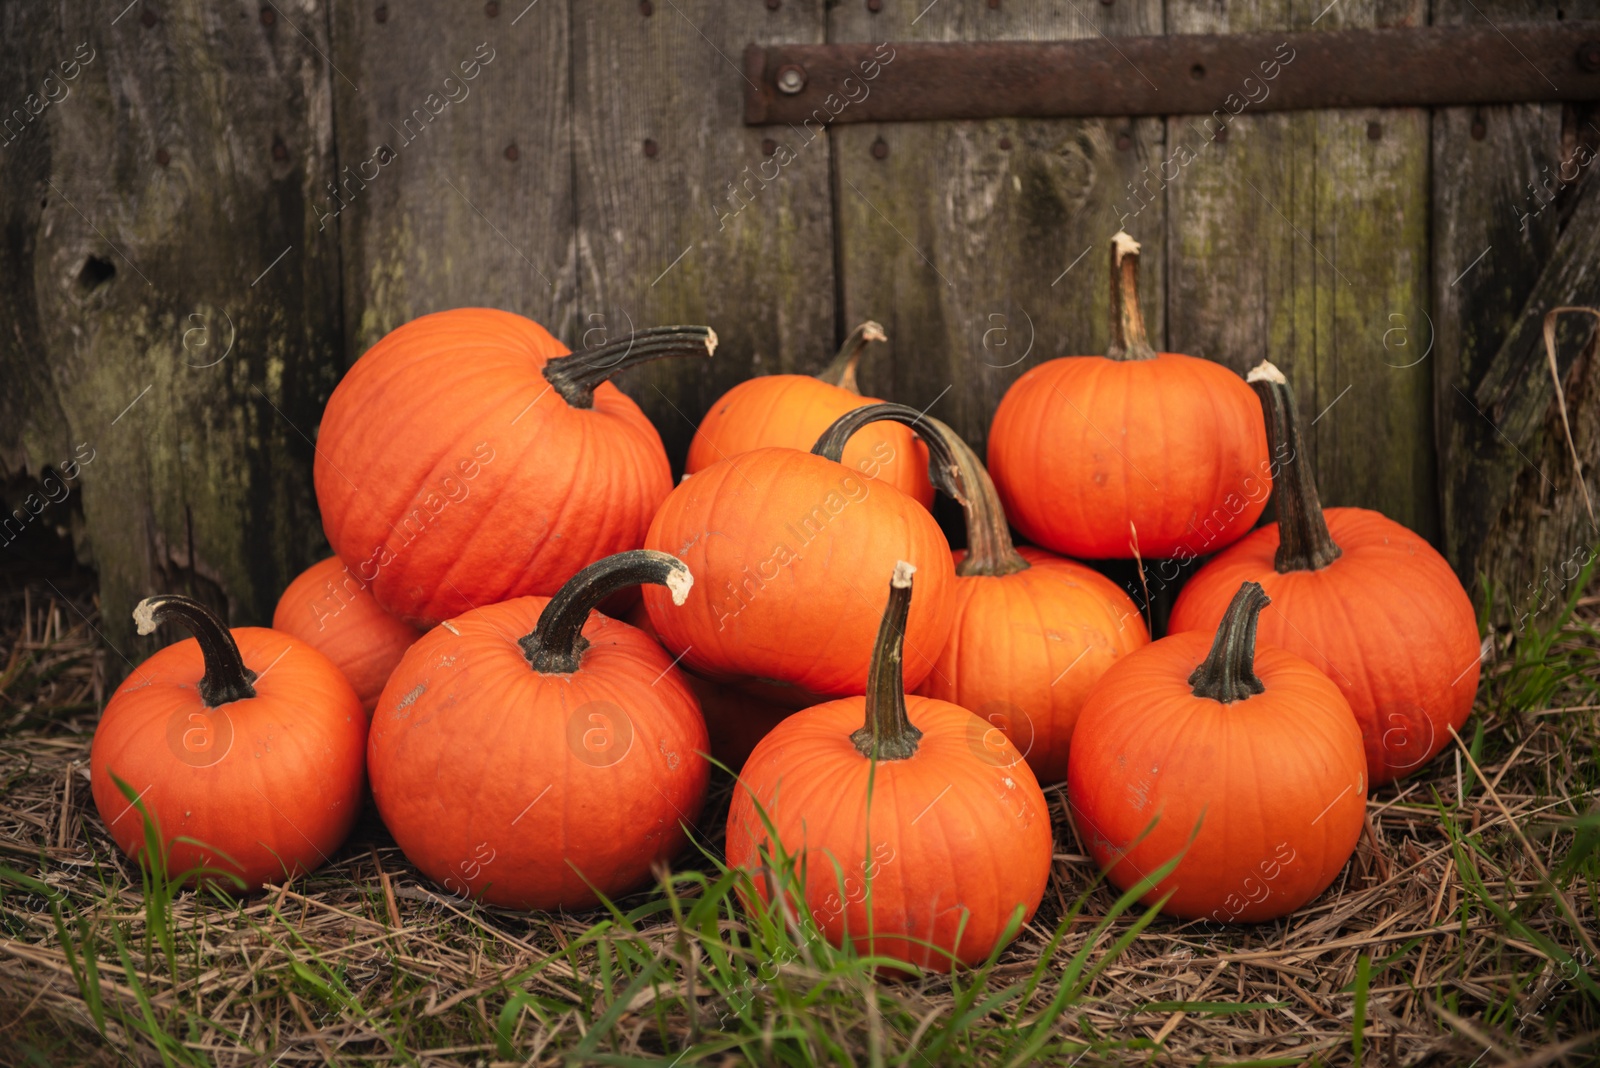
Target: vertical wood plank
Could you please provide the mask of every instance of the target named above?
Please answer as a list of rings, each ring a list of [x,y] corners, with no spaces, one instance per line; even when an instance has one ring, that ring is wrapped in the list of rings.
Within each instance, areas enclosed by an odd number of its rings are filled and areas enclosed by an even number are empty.
[[[531,317],[572,345],[576,323],[574,271],[568,6],[565,0],[501,0],[495,3],[365,1],[335,6],[337,123],[340,163],[338,188],[320,190],[314,206],[322,240],[342,247],[348,360],[352,361],[390,330],[422,314],[462,306],[494,306]]]
[[[1600,303],[1600,285],[1589,272],[1570,270],[1593,261],[1593,250],[1577,250],[1597,225],[1596,165],[1581,163],[1600,149],[1600,120],[1592,107],[1528,104],[1436,110],[1433,120],[1433,285],[1437,339],[1434,351],[1438,449],[1446,554],[1474,595],[1481,598],[1484,581],[1493,589],[1497,621],[1506,622],[1543,599],[1555,605],[1599,536],[1588,520],[1560,424],[1539,336],[1543,314],[1553,303]],[[1562,332],[1561,352],[1575,440],[1590,471],[1600,460],[1600,433],[1594,425],[1600,370],[1593,359],[1576,359],[1589,324],[1574,318]],[[1439,8],[1433,17],[1439,24],[1598,18],[1600,3],[1493,0],[1473,9]]]
[[[843,125],[830,133],[838,179],[835,187],[845,320],[876,318],[888,329],[888,350],[861,368],[863,390],[930,411],[956,428],[982,455],[995,407],[1011,383],[1032,365],[1059,356],[1103,352],[1107,343],[1108,238],[1116,231],[1127,184],[1161,157],[1164,129],[1160,119],[1011,120]],[[856,0],[832,8],[829,39],[840,41],[958,41],[1077,38],[1121,35],[1161,33],[1162,5],[1156,0],[1134,0],[1109,6],[1087,3],[886,5],[876,14]],[[1160,205],[1126,224],[1144,246],[1144,306],[1153,337],[1163,336],[1165,218]],[[878,76],[886,83],[898,75],[891,60]],[[1129,79],[1144,76],[1129,66]]]
[[[826,146],[785,129],[744,127],[742,54],[747,43],[823,40],[823,0],[786,0],[778,6],[701,0],[575,4],[573,34],[576,201],[581,322],[595,342],[639,326],[707,322],[719,333],[720,345],[712,361],[666,361],[631,370],[617,382],[645,408],[660,429],[675,467],[681,465],[697,421],[723,391],[753,374],[818,371],[834,349],[835,337],[832,231]]]
[[[236,623],[266,623],[280,589],[312,557],[321,541],[310,484],[312,428],[336,376],[340,330],[336,247],[318,239],[308,208],[314,189],[333,174],[327,23],[321,4],[276,0],[275,7],[252,3],[85,6],[8,5],[1,15],[8,46],[0,57],[0,82],[9,101],[40,91],[48,74],[67,89],[0,150],[0,207],[11,253],[0,259],[0,365],[8,385],[0,402],[0,447],[8,466],[65,472],[67,460],[92,455],[65,484],[82,502],[81,548],[99,572],[104,637],[116,651],[106,661],[114,675],[125,672],[158,641],[134,638],[129,612],[140,597],[163,590],[190,593],[227,610]],[[63,64],[77,56],[76,75],[65,80]]]
[[[1430,538],[1439,535],[1432,444],[1432,367],[1413,356],[1428,310],[1428,118],[1424,109],[1355,109],[1251,115],[1247,106],[1214,141],[1219,120],[1171,119],[1169,140],[1194,146],[1194,161],[1164,184],[1170,225],[1168,339],[1176,350],[1216,359],[1242,371],[1266,357],[1281,367],[1294,384],[1324,504],[1373,507]],[[1169,33],[1236,32],[1422,25],[1427,19],[1422,0],[1353,0],[1303,7],[1247,0],[1222,6],[1174,5],[1167,24]],[[1298,74],[1291,59],[1273,79],[1235,88],[1242,100],[1294,80]]]

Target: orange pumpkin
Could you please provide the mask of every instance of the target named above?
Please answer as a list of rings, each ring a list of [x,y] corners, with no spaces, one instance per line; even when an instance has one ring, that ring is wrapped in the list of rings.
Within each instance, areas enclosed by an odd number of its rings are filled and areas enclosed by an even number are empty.
[[[414,627],[386,613],[339,557],[323,559],[300,574],[285,590],[276,607],[271,628],[299,638],[329,658],[351,684],[369,715],[390,673],[421,633]]]
[[[646,547],[682,556],[699,580],[682,609],[674,609],[663,590],[647,586],[642,597],[663,642],[692,669],[714,680],[739,684],[773,702],[801,707],[827,697],[861,693],[866,685],[872,638],[882,614],[884,594],[872,576],[886,574],[901,559],[923,570],[922,595],[910,612],[905,671],[908,684],[916,685],[928,674],[950,630],[954,569],[946,539],[926,507],[881,481],[869,482],[839,462],[846,441],[863,426],[886,419],[914,422],[921,414],[900,405],[878,404],[861,407],[830,426],[811,454],[784,448],[764,448],[712,465],[678,485],[660,508],[645,539]],[[930,439],[939,479],[952,487],[951,462]]]
[[[794,712],[792,708],[760,699],[737,688],[703,678],[685,669],[682,676],[698,701],[706,723],[711,756],[731,771],[738,772],[758,742],[779,722]],[[626,614],[625,621],[659,640],[642,601]]]
[[[1460,729],[1470,714],[1478,686],[1481,656],[1476,616],[1468,596],[1447,561],[1419,535],[1376,512],[1358,508],[1321,508],[1313,476],[1303,456],[1292,391],[1276,367],[1264,361],[1249,377],[1259,396],[1275,457],[1283,457],[1274,489],[1278,523],[1258,530],[1211,561],[1189,580],[1172,608],[1170,630],[1212,629],[1225,608],[1229,591],[1245,580],[1261,583],[1274,602],[1260,621],[1262,639],[1295,653],[1322,669],[1343,690],[1363,733],[1370,783],[1382,784],[1416,771],[1449,742],[1449,729]]]
[[[753,872],[755,892],[768,899],[774,891],[797,899],[821,933],[836,946],[848,940],[860,951],[942,971],[979,962],[1032,917],[1042,897],[1052,862],[1052,833],[1045,797],[1018,752],[1003,740],[991,748],[977,743],[988,726],[963,708],[935,699],[905,696],[900,670],[914,568],[902,562],[895,567],[882,623],[872,650],[872,676],[864,695],[818,705],[783,720],[755,749],[745,766],[730,808],[726,838],[727,863]]]
[[[139,632],[146,635],[170,619],[188,628],[196,637],[162,648],[132,672],[108,702],[95,733],[90,755],[91,785],[97,810],[118,847],[138,858],[147,844],[143,817],[115,782],[126,782],[154,823],[156,839],[164,844],[167,870],[175,875],[204,868],[238,878],[249,888],[314,870],[340,847],[358,815],[363,795],[367,717],[349,683],[329,659],[297,638],[266,628],[229,628],[204,605],[183,596],[169,595],[143,599],[133,613]]]
[[[1170,893],[1162,911],[1179,917],[1250,923],[1287,915],[1327,889],[1351,855],[1364,823],[1367,782],[1360,735],[1340,690],[1316,668],[1288,651],[1256,643],[1256,620],[1268,599],[1256,583],[1243,584],[1213,636],[1195,631],[1169,636],[1123,658],[1100,679],[1080,714],[1069,758],[1069,800],[1080,837],[1113,884],[1126,890],[1159,875],[1163,865],[1182,857],[1141,899],[1151,905]]]
[[[1149,643],[1149,634],[1135,604],[1115,583],[1084,565],[1033,548],[1015,549],[993,484],[973,451],[945,424],[924,416],[921,433],[940,436],[957,462],[963,493],[969,550],[956,553],[955,618],[949,638],[917,692],[967,708],[996,727],[984,737],[992,744],[1004,737],[1022,753],[1037,779],[1044,784],[1066,779],[1069,744],[1081,705],[1093,685],[1118,658]]]
[[[621,370],[661,356],[710,355],[716,336],[706,327],[668,327],[640,331],[620,341],[574,354],[537,324],[518,315],[492,309],[466,308],[423,316],[392,331],[356,362],[329,399],[318,439],[314,475],[325,531],[333,548],[387,611],[418,626],[429,626],[477,606],[530,594],[551,595],[580,568],[614,552],[639,547],[654,512],[673,485],[661,438],[639,407],[605,379]]]
[[[373,794],[384,822],[408,858],[452,894],[519,909],[580,908],[635,888],[649,878],[652,866],[677,854],[703,803],[708,777],[706,729],[693,694],[667,654],[645,633],[591,610],[603,599],[626,585],[663,582],[681,599],[693,581],[683,563],[667,555],[636,550],[607,558],[582,570],[552,598],[525,597],[473,610],[441,624],[412,646],[389,680],[374,716],[367,755]]]
[[[1188,558],[1217,551],[1250,531],[1271,494],[1266,444],[1253,396],[1238,375],[1208,360],[1154,351],[1147,339],[1137,293],[1138,243],[1118,232],[1111,245],[1111,343],[1106,356],[1060,357],[1030,369],[1010,387],[997,409],[990,432],[988,465],[1011,522],[1030,540],[1050,550],[1080,558]]]
[[[827,369],[817,376],[782,374],[757,377],[738,384],[713,404],[697,429],[687,454],[686,473],[693,474],[720,460],[736,457],[757,448],[778,446],[808,451],[822,432],[839,417],[876,398],[862,398],[857,387],[856,373],[861,353],[869,341],[886,341],[882,326],[870,320],[855,329]],[[869,479],[881,479],[928,507],[935,493],[927,475],[928,454],[909,428],[888,421],[867,426],[845,448],[841,462]]]

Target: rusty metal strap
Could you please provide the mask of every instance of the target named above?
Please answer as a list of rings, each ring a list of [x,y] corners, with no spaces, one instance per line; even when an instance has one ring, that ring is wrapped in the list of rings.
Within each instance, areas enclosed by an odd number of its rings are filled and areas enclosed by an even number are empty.
[[[751,44],[745,52],[746,124],[862,122],[1038,117],[1202,114],[1349,107],[1393,107],[1600,99],[1600,21],[1477,26],[1087,39],[1055,42]]]

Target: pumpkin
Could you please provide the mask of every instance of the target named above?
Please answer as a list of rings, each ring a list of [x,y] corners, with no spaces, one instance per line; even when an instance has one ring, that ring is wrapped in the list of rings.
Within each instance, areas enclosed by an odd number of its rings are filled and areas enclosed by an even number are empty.
[[[1045,797],[1020,754],[1001,739],[991,754],[972,746],[988,725],[963,708],[936,699],[906,696],[900,671],[914,568],[902,561],[895,566],[882,622],[872,649],[872,676],[863,695],[817,705],[787,718],[759,743],[743,769],[732,800],[726,835],[727,864],[751,872],[755,894],[766,900],[775,892],[795,900],[830,943],[940,971],[980,962],[1031,918],[1040,901],[1051,869],[1053,837]]]
[[[166,871],[226,883],[236,878],[251,888],[311,871],[325,862],[347,837],[362,803],[367,716],[351,685],[328,658],[298,638],[266,628],[229,629],[208,607],[186,597],[165,594],[140,601],[133,613],[139,634],[150,634],[161,622],[176,621],[195,636],[160,649],[131,673],[108,701],[94,736],[90,757],[91,788],[97,809],[116,845],[138,859],[146,847],[145,812],[154,822],[154,838],[164,846]],[[125,782],[140,803],[135,807],[116,783]]]
[[[314,472],[316,493],[329,543],[386,611],[424,628],[475,607],[526,595],[550,596],[580,568],[615,552],[639,547],[651,517],[673,484],[660,436],[638,406],[605,379],[621,370],[662,356],[710,355],[717,339],[707,327],[667,327],[640,331],[616,342],[574,354],[537,324],[514,313],[467,307],[424,316],[391,331],[354,364],[328,401],[317,444]]]
[[[1330,885],[1352,853],[1365,820],[1366,771],[1359,733],[1340,690],[1310,663],[1288,652],[1256,641],[1257,620],[1268,599],[1256,583],[1242,584],[1214,636],[1199,631],[1170,635],[1124,657],[1103,676],[1083,706],[1069,753],[1068,798],[1079,836],[1112,883],[1125,890],[1154,879],[1142,900],[1174,916],[1251,924],[1285,915],[1315,898]]]
[[[845,444],[862,427],[888,418],[913,424],[921,414],[902,405],[876,404],[855,409],[827,430],[810,454],[787,448],[763,448],[713,464],[677,486],[661,506],[646,536],[646,547],[679,555],[699,579],[681,610],[671,605],[664,589],[645,587],[643,599],[662,642],[693,670],[716,681],[736,683],[768,701],[799,708],[828,697],[863,693],[867,680],[872,640],[883,610],[884,596],[874,575],[887,574],[898,560],[907,560],[923,572],[922,595],[911,610],[906,639],[905,680],[914,687],[928,674],[948,635],[953,609],[954,568],[946,539],[926,507],[881,481],[868,481],[839,461]],[[936,460],[932,474],[955,495],[951,461],[934,438],[925,442]]]
[[[371,712],[391,671],[419,635],[419,630],[385,612],[342,560],[334,555],[311,566],[290,583],[279,600],[273,616],[272,629],[295,636],[327,656],[351,683],[367,712]]]
[[[731,771],[738,772],[756,745],[775,725],[794,711],[789,707],[760,699],[737,688],[703,678],[685,669],[682,676],[699,703],[707,728],[711,757]],[[660,640],[641,601],[626,614],[625,621]]]
[[[1111,242],[1111,341],[1106,356],[1073,356],[1051,360],[1027,371],[1009,388],[994,414],[988,449],[989,469],[1011,522],[1027,539],[1047,549],[1078,558],[1188,558],[1217,551],[1250,531],[1271,494],[1266,443],[1252,394],[1237,374],[1208,360],[1154,351],[1147,338],[1136,287],[1140,246],[1123,232]]]
[[[950,636],[917,693],[966,707],[995,727],[982,737],[986,748],[1004,736],[1020,751],[1040,783],[1060,782],[1066,778],[1069,744],[1080,707],[1092,686],[1119,657],[1149,643],[1149,634],[1136,606],[1120,587],[1091,568],[1037,549],[1014,547],[993,483],[972,450],[945,424],[924,416],[921,433],[941,437],[956,460],[962,489],[969,549],[956,553],[955,614]]]
[[[382,819],[407,857],[427,876],[453,895],[519,909],[575,909],[634,888],[680,849],[703,804],[708,777],[706,728],[692,692],[661,646],[637,629],[592,610],[606,595],[641,582],[666,583],[680,599],[693,582],[684,564],[664,554],[634,550],[609,557],[584,568],[552,598],[528,596],[473,610],[441,624],[413,645],[390,677],[374,716],[367,755],[372,789]]]
[[[778,446],[808,451],[822,432],[839,417],[876,398],[862,398],[857,387],[856,373],[861,353],[869,342],[887,340],[880,324],[869,320],[856,328],[827,368],[817,376],[782,374],[757,377],[738,384],[715,402],[697,428],[688,453],[685,471],[692,475],[720,460],[732,458],[761,447]],[[885,421],[868,426],[848,444],[840,461],[869,479],[881,479],[927,506],[933,501],[934,490],[927,476],[927,453],[909,428]]]
[[[1481,654],[1475,610],[1451,566],[1425,539],[1377,512],[1354,507],[1322,509],[1311,470],[1304,460],[1292,391],[1280,370],[1265,361],[1248,376],[1259,396],[1278,469],[1274,491],[1278,523],[1256,531],[1212,560],[1189,580],[1172,607],[1170,630],[1212,629],[1226,606],[1229,591],[1245,580],[1260,582],[1274,602],[1260,622],[1262,639],[1299,655],[1322,669],[1343,690],[1363,733],[1370,783],[1380,785],[1415,771],[1435,755],[1469,716],[1478,687]]]

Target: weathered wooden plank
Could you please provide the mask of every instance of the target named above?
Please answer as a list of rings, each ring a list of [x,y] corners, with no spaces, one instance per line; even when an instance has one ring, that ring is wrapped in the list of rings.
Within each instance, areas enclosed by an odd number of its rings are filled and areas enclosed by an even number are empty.
[[[60,96],[0,147],[0,202],[9,254],[0,258],[0,360],[5,376],[0,431],[7,466],[37,471],[88,455],[67,484],[82,504],[82,548],[98,570],[110,669],[119,675],[157,642],[133,637],[130,609],[139,598],[158,590],[189,592],[228,609],[235,622],[266,623],[279,590],[313,556],[321,539],[310,483],[311,433],[338,366],[337,248],[319,239],[308,206],[316,187],[333,176],[327,26],[320,4],[278,0],[275,6],[256,3],[94,6],[6,5],[0,71],[7,113],[30,92]],[[75,77],[61,65],[77,58]]]
[[[1600,281],[1594,274],[1600,203],[1591,161],[1600,145],[1600,122],[1592,110],[1552,104],[1440,109],[1433,118],[1433,268],[1437,442],[1446,554],[1475,597],[1491,588],[1497,622],[1513,620],[1541,602],[1557,605],[1600,534],[1590,525],[1560,425],[1542,345],[1542,316],[1552,304],[1600,302]],[[1560,350],[1575,440],[1589,472],[1600,462],[1600,432],[1595,425],[1600,374],[1593,358],[1577,359],[1590,323],[1572,318],[1562,332]],[[1497,0],[1481,5],[1483,16],[1497,21],[1595,18],[1600,2],[1553,4],[1530,0]],[[1467,10],[1435,13],[1436,21],[1468,21],[1479,16]]]
[[[749,41],[821,41],[824,27],[822,0],[786,0],[781,4],[724,4],[709,0],[575,5],[573,25],[575,180],[581,322],[594,341],[637,327],[674,323],[709,323],[721,338],[714,360],[687,364],[670,361],[635,369],[617,381],[654,418],[675,465],[681,464],[698,419],[722,392],[753,374],[820,370],[840,339],[834,305],[832,232],[826,144],[795,131],[750,129],[741,124],[744,79],[739,59]]]
[[[851,125],[833,130],[844,318],[876,318],[888,328],[888,349],[861,369],[862,390],[921,408],[926,405],[984,454],[992,414],[1006,388],[1029,367],[1056,356],[1103,352],[1107,343],[1108,238],[1116,231],[1128,183],[1161,158],[1163,125],[1160,119],[1109,118],[1084,120],[1009,120]],[[876,14],[860,3],[841,4],[830,12],[830,40],[855,41],[1043,40],[1160,33],[1163,6],[1154,0],[1115,4],[887,5]],[[1153,337],[1163,336],[1165,210],[1158,204],[1126,225],[1143,244],[1145,312]],[[897,73],[890,58],[877,77],[887,83]]]
[[[1428,114],[1420,109],[1350,109],[1283,114],[1251,114],[1246,103],[1221,137],[1211,138],[1221,121],[1171,120],[1168,143],[1191,145],[1195,161],[1164,183],[1170,229],[1168,339],[1177,350],[1214,358],[1240,370],[1269,357],[1295,384],[1324,504],[1373,507],[1431,538],[1438,534],[1432,447],[1431,368],[1395,345],[1402,335],[1389,332],[1407,323],[1414,339],[1428,311]],[[1290,10],[1277,3],[1241,2],[1218,8],[1190,4],[1170,10],[1168,32],[1183,33],[1417,25],[1426,20],[1426,5],[1417,0],[1346,0],[1337,4]],[[1241,103],[1297,76],[1291,55],[1262,55],[1263,78],[1237,87]]]
[[[498,307],[531,317],[573,345],[577,327],[574,274],[568,5],[550,0],[459,4],[430,1],[335,5],[335,93],[341,188],[322,192],[314,206],[322,239],[342,248],[347,359],[353,360],[394,327],[428,312],[464,306]]]

